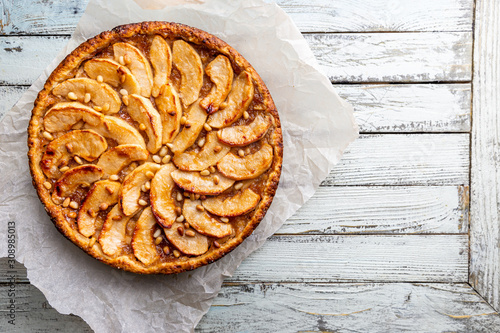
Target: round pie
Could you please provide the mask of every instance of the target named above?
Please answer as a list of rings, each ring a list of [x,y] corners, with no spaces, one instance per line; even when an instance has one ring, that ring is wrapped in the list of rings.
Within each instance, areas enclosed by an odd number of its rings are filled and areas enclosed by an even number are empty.
[[[282,160],[282,137],[279,116],[269,92],[264,83],[252,66],[235,50],[217,37],[192,27],[169,22],[144,22],[116,27],[84,42],[63,60],[47,80],[35,103],[28,131],[29,159],[33,182],[40,199],[58,230],[91,256],[113,267],[139,273],[178,273],[211,263],[231,251],[249,236],[263,218],[274,196],[280,176]]]

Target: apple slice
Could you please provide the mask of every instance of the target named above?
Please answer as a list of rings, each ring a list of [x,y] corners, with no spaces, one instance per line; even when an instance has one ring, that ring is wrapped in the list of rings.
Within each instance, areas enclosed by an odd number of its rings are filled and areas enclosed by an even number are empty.
[[[129,102],[127,109],[128,114],[137,122],[145,126],[145,131],[148,137],[147,149],[152,153],[156,153],[161,148],[162,142],[162,127],[161,118],[158,112],[154,107],[150,100],[144,97],[133,94],[129,96]]]
[[[117,92],[111,88],[107,83],[99,83],[98,81],[88,78],[80,78],[73,78],[65,81],[53,88],[52,93],[57,96],[63,96],[70,100],[75,98],[80,102],[84,102],[87,94],[90,94],[90,100],[94,105],[102,108],[102,112],[108,114],[112,114],[116,113],[120,110],[121,100]],[[74,94],[73,98],[70,97]]]
[[[182,40],[176,40],[173,44],[172,59],[175,66],[179,71],[181,75],[180,97],[185,108],[189,106],[198,99],[203,83],[203,67],[201,59],[197,51],[188,43]]]
[[[121,185],[120,183],[107,180],[99,181],[92,186],[79,209],[77,221],[79,232],[86,237],[92,237],[96,232],[96,220],[97,214],[101,208],[106,208],[115,204],[118,202],[118,196]]]
[[[51,108],[50,108],[44,116],[43,121],[44,127],[46,131],[51,132],[66,131],[71,129],[73,125],[81,121],[85,122],[91,126],[96,126],[100,124],[103,116],[102,114],[89,107],[77,102],[63,102],[56,104]]]
[[[79,186],[91,184],[101,179],[103,173],[102,169],[94,165],[86,164],[67,170],[55,184],[54,186],[54,190],[52,194],[52,200],[57,204],[61,204],[65,198],[71,195]]]
[[[102,77],[104,82],[116,88],[120,86],[130,94],[140,94],[141,90],[139,83],[128,68],[110,59],[102,58],[97,58],[86,61],[83,68],[89,77],[95,80],[100,76]]]
[[[142,87],[140,94],[145,97],[150,97],[153,82],[153,78],[151,66],[146,58],[140,50],[128,43],[121,42],[113,44],[114,58],[119,63],[121,58],[124,62],[126,67],[128,67],[139,83],[139,86]]]
[[[153,177],[148,176],[150,172],[154,174],[160,169],[160,165],[156,164],[157,163],[146,162],[135,169],[125,177],[124,182],[123,180],[122,188],[119,199],[123,212],[126,216],[130,216],[137,212],[141,207],[138,202],[141,196],[141,186],[145,184],[149,180]]]
[[[112,257],[120,255],[128,244],[126,230],[127,232],[127,225],[131,217],[128,217],[123,214],[119,205],[117,203],[108,214],[101,230],[98,240],[103,252],[107,255]]]
[[[217,137],[217,133],[214,131],[210,131],[206,137],[206,142],[199,151],[192,150],[188,152],[185,152],[179,155],[175,155],[173,159],[174,164],[181,170],[190,171],[201,171],[206,169],[210,166],[214,165],[226,155],[232,148],[220,142]]]
[[[174,87],[169,84],[162,85],[162,87],[158,96],[155,100],[155,102],[161,117],[163,133],[162,136],[162,144],[171,143],[179,132],[180,128],[180,122],[182,115],[182,108],[179,97]]]
[[[201,205],[201,200],[184,200],[183,210],[183,214],[186,220],[195,230],[204,235],[211,237],[221,238],[230,235],[233,231],[233,227],[229,224],[220,222],[208,214],[205,210],[201,211],[196,208]]]
[[[87,124],[84,127],[95,131],[105,137],[116,141],[118,145],[125,144],[134,144],[139,145],[144,148],[146,148],[146,145],[142,136],[135,128],[128,124],[125,120],[112,116],[103,116],[100,123],[98,125],[94,126]]]
[[[248,145],[259,140],[266,134],[272,123],[270,116],[265,116],[257,115],[253,121],[249,124],[224,128],[217,132],[219,140],[231,146],[239,147]]]
[[[195,172],[176,170],[171,173],[172,178],[177,186],[187,191],[205,195],[218,195],[233,185],[234,181],[217,172],[206,176],[201,176],[199,172]]]
[[[143,264],[148,265],[152,264],[160,258],[160,256],[155,245],[153,236],[155,229],[156,221],[150,207],[147,207],[141,214],[136,224],[132,239],[131,244],[135,257],[140,260]]]
[[[40,163],[42,170],[48,178],[59,178],[62,174],[59,170],[59,168],[67,165],[74,155],[78,156],[88,161],[92,161],[96,159],[106,150],[108,146],[105,138],[93,131],[89,130],[74,130],[63,135],[50,142],[47,147]]]
[[[153,39],[150,49],[150,58],[152,66],[154,70],[154,74],[153,87],[152,93],[153,97],[157,97],[162,87],[163,86],[169,83],[169,80],[172,67],[172,56],[170,48],[168,44],[162,36],[156,35]]]
[[[204,109],[198,103],[194,103],[189,109],[186,116],[186,123],[183,128],[181,132],[177,135],[172,143],[171,151],[175,154],[181,154],[188,148],[195,143],[195,142],[203,128],[207,115]]]
[[[233,76],[233,70],[230,62],[228,58],[222,55],[219,55],[205,67],[205,72],[210,78],[214,85],[207,96],[200,101],[200,105],[206,110],[209,115],[219,110],[219,106],[226,98],[232,88]]]
[[[178,233],[179,228],[184,228],[183,223],[175,222],[174,223],[171,228],[165,228],[163,229],[166,236],[170,243],[174,246],[180,251],[185,254],[195,256],[201,255],[208,251],[209,245],[208,238],[204,236],[193,230],[195,234],[194,236],[188,236],[184,232],[182,236]]]
[[[237,180],[252,179],[257,177],[264,173],[271,165],[273,161],[273,147],[266,143],[265,142],[260,149],[255,153],[240,157],[232,153],[227,154],[217,165],[217,169],[225,176],[231,179]]]
[[[221,107],[219,111],[209,116],[207,123],[213,128],[219,128],[226,127],[230,125],[240,118],[247,109],[253,99],[254,89],[251,76],[247,71],[242,71],[234,81],[231,92],[229,94],[226,103],[228,104],[223,108]]]
[[[175,184],[170,174],[177,169],[175,167],[171,162],[162,166],[160,170],[156,172],[155,176],[151,182],[150,197],[151,208],[159,224],[166,228],[171,227],[177,217],[175,210],[176,207],[174,199],[172,196],[172,192],[175,186]]]
[[[148,151],[139,145],[133,144],[126,144],[122,145],[119,145],[105,152],[99,159],[97,166],[101,167],[104,173],[103,177],[107,178],[111,175],[117,174],[125,167],[131,163],[135,161],[141,161],[146,160],[149,156]]]
[[[248,213],[256,207],[260,200],[260,196],[253,191],[249,187],[246,190],[240,191],[231,197],[226,197],[224,200],[220,197],[211,197],[204,200],[202,202],[203,207],[209,212],[216,215],[230,217],[242,215]]]

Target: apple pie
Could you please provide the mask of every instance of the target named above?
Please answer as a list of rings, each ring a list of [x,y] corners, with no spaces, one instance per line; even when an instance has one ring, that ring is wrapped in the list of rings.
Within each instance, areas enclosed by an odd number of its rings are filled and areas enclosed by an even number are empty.
[[[71,241],[91,256],[111,266],[132,272],[171,274],[193,269],[219,259],[239,245],[257,226],[263,218],[275,194],[281,172],[283,144],[279,117],[268,89],[253,67],[234,49],[220,39],[201,30],[180,24],[163,22],[144,22],[116,27],[84,42],[66,57],[52,73],[36,99],[28,131],[29,159],[33,182],[39,197],[58,230]]]

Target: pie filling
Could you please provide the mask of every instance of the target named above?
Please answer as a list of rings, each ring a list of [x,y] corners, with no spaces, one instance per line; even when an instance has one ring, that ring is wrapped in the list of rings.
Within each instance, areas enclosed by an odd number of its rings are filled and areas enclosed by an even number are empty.
[[[53,84],[42,101],[37,101],[42,108],[38,121],[36,136],[38,151],[29,153],[33,171],[40,169],[36,184],[39,194],[50,212],[66,235],[73,231],[75,236],[68,237],[93,256],[116,267],[138,272],[175,272],[196,267],[166,268],[176,263],[191,262],[198,257],[208,256],[204,264],[219,258],[249,235],[243,233],[251,220],[251,229],[255,228],[270,203],[276,185],[270,178],[278,176],[281,165],[281,133],[278,117],[267,89],[251,67],[243,67],[231,55],[209,45],[203,45],[177,35],[149,31],[116,39],[79,61],[67,77]],[[264,211],[258,217],[255,213],[260,205]]]

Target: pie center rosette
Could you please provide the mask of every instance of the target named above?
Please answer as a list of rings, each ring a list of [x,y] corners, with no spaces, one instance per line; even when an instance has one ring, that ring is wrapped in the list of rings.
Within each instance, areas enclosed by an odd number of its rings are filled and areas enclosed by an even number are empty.
[[[280,175],[282,156],[282,141],[279,117],[267,88],[252,66],[238,53],[223,41],[203,31],[179,24],[162,22],[144,22],[119,27],[102,33],[79,46],[52,73],[36,101],[29,129],[30,167],[38,194],[58,229],[68,238],[92,256],[112,266],[140,273],[174,273],[195,268],[220,258],[242,242],[255,228],[264,216],[273,198]]]

